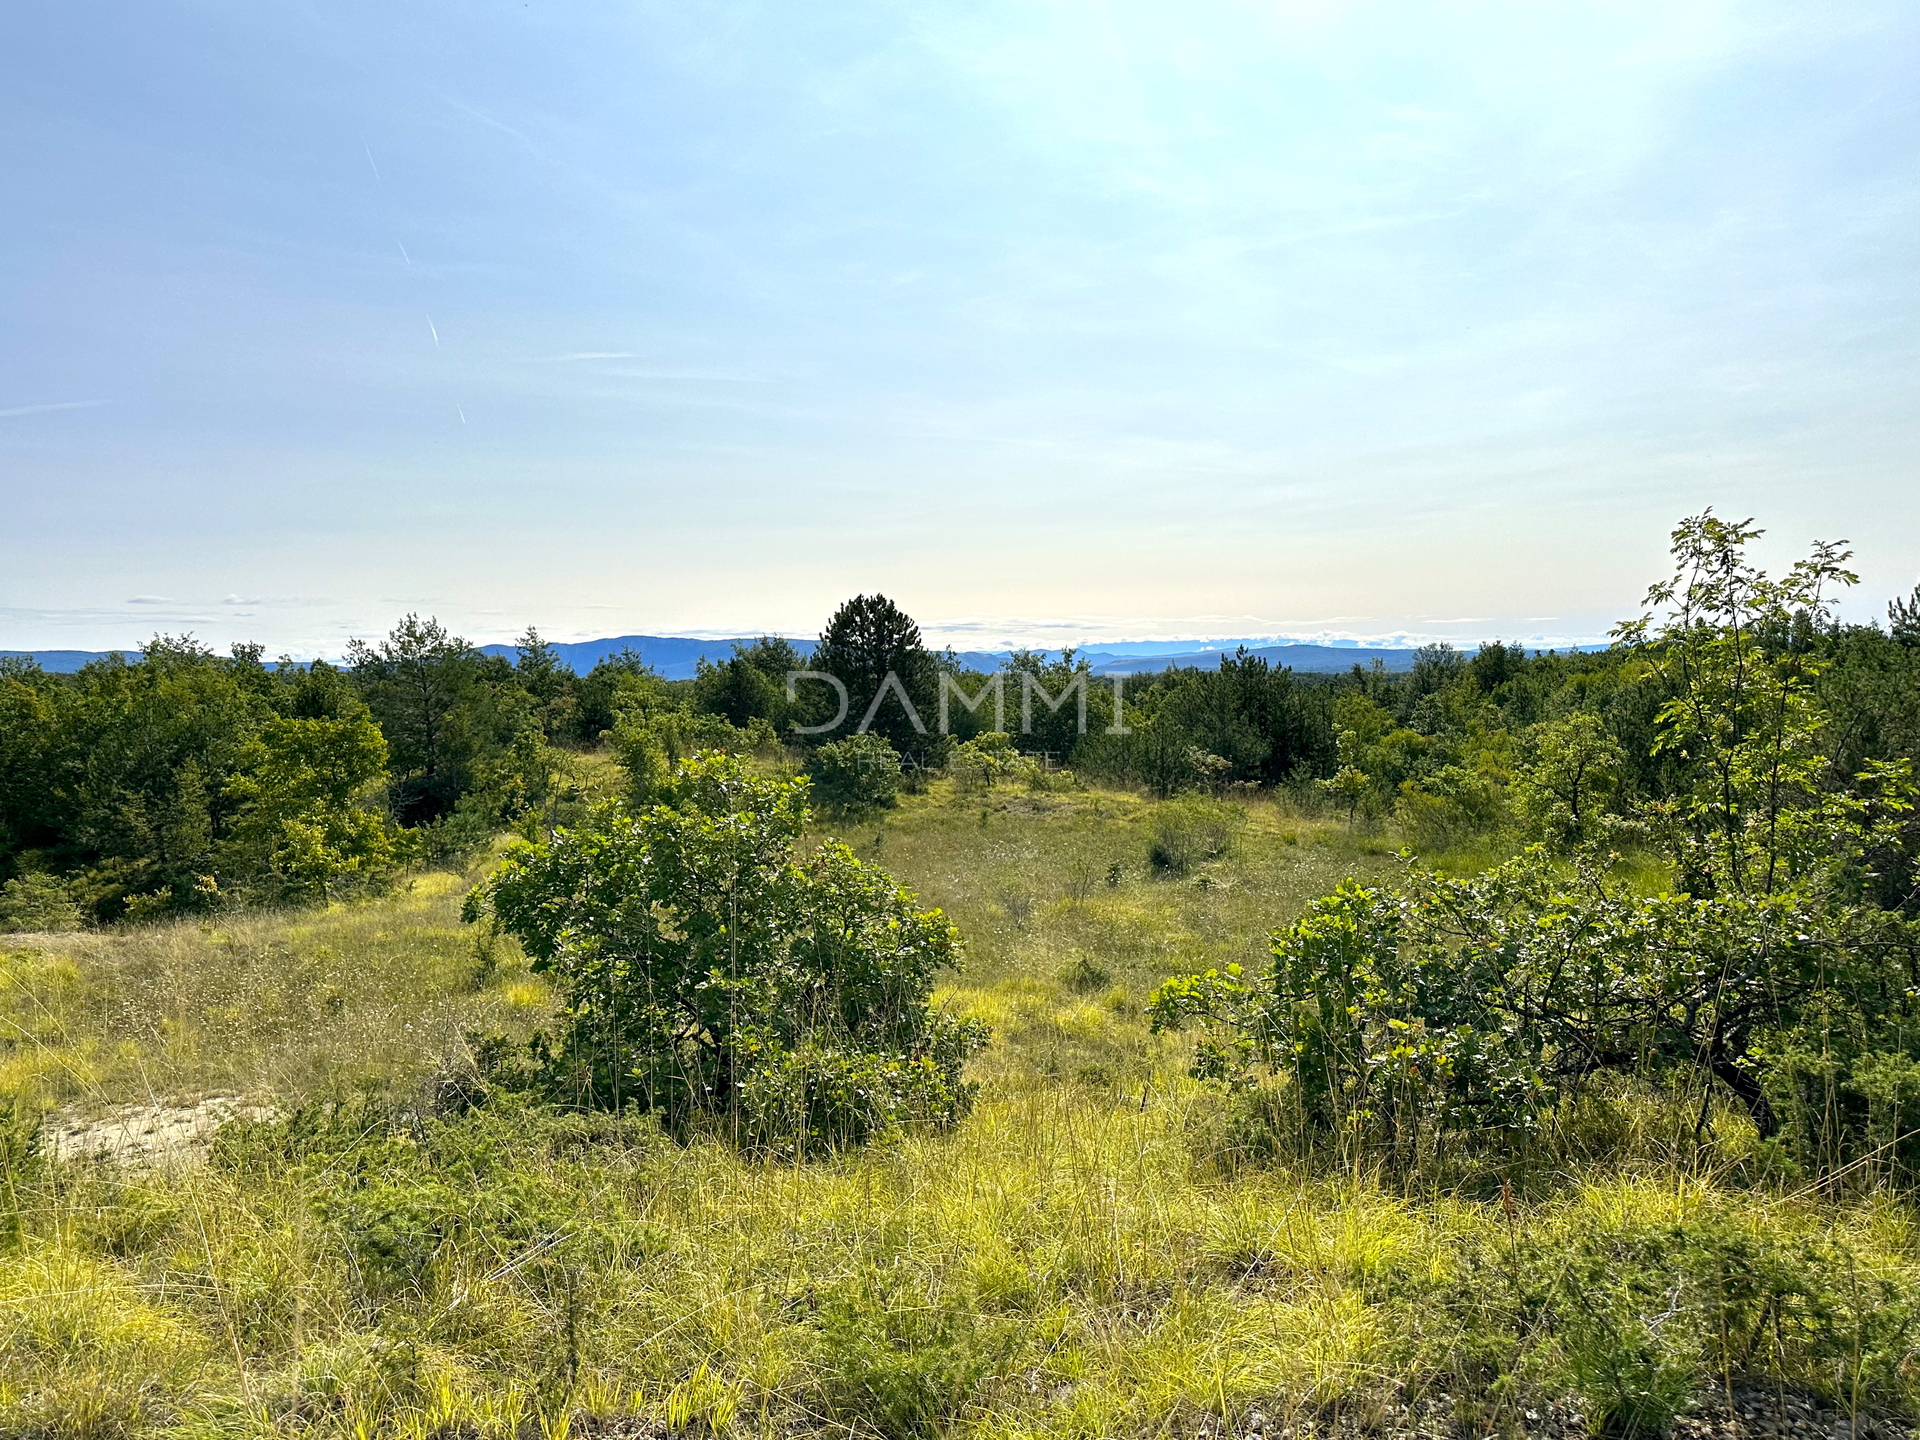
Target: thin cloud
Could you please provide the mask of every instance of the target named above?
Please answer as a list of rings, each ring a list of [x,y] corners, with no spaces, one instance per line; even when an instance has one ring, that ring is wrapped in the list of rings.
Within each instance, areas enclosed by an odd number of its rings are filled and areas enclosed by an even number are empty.
[[[10,418],[45,413],[98,407],[107,403],[103,400],[93,400],[55,402],[21,406],[0,409],[0,418]]]
[[[440,102],[482,124],[506,134],[517,140],[530,151],[535,151],[534,143],[527,135],[474,107],[442,93],[435,96]]]
[[[691,381],[723,383],[764,383],[766,377],[734,371],[665,366],[640,369],[626,368],[605,372],[615,377],[629,379]],[[611,362],[646,359],[642,352],[569,352],[534,358],[530,364],[565,364]]]

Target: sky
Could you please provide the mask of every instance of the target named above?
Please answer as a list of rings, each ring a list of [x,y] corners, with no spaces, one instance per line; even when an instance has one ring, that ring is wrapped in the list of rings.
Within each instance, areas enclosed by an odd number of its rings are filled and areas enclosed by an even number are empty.
[[[1865,620],[1920,580],[1920,6],[1625,0],[1590,5],[1072,0],[380,4],[13,0],[0,57],[0,649],[132,647],[158,631],[326,655],[418,611],[485,642],[537,625],[546,635],[814,633],[839,599],[881,589],[941,640],[967,645],[1236,635],[1560,642],[1601,638],[1664,572],[1667,531],[1703,507],[1766,525],[1763,559],[1783,565],[1818,538],[1850,538],[1862,580],[1845,612]]]

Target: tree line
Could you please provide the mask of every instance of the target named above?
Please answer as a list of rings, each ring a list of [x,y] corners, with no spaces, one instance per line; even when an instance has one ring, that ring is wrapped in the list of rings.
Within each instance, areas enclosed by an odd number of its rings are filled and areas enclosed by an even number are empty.
[[[405,866],[451,859],[511,827],[533,836],[584,814],[576,762],[586,752],[609,750],[624,767],[629,800],[646,803],[693,754],[712,750],[799,761],[828,808],[887,804],[900,786],[946,770],[961,784],[1070,773],[1160,793],[1284,789],[1359,826],[1389,826],[1426,849],[1489,836],[1597,835],[1609,822],[1691,793],[1699,761],[1660,742],[1662,713],[1681,692],[1647,634],[1624,634],[1608,652],[1542,653],[1493,642],[1469,656],[1443,644],[1422,649],[1410,674],[1300,675],[1248,653],[1224,654],[1215,669],[1173,669],[1111,686],[1073,653],[1015,652],[998,676],[967,671],[884,595],[857,595],[835,610],[811,652],[767,636],[685,681],[666,681],[630,650],[577,675],[532,628],[509,657],[486,654],[433,619],[407,615],[379,642],[354,642],[342,664],[269,662],[257,644],[219,654],[189,638],[156,637],[138,656],[99,659],[72,675],[47,674],[28,661],[0,660],[0,925],[22,928],[120,920],[241,903],[316,900],[384,883]],[[1766,619],[1751,639],[1765,655],[1798,657],[1824,712],[1823,783],[1840,792],[1869,764],[1920,755],[1920,588],[1881,624],[1848,625],[1806,605]],[[1912,881],[1907,857],[1883,879],[1890,895]]]

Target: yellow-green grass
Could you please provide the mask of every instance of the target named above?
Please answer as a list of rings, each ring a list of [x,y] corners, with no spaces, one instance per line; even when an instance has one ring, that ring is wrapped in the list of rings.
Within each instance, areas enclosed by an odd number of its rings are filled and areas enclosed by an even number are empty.
[[[234,914],[106,932],[34,937],[0,936],[0,1093],[28,1092],[50,1103],[81,1108],[226,1091],[271,1100],[412,1078],[440,1063],[467,1028],[510,1025],[515,1011],[545,1011],[547,993],[518,966],[488,955],[485,939],[458,922],[464,878],[433,871],[416,877],[385,899],[309,912]]]
[[[953,915],[969,953],[939,1001],[994,1025],[975,1114],[950,1135],[910,1135],[820,1164],[782,1165],[743,1157],[714,1141],[675,1145],[645,1121],[550,1116],[502,1103],[437,1122],[405,1113],[465,1031],[530,1026],[549,1002],[517,956],[457,922],[466,877],[431,875],[385,899],[337,909],[4,943],[5,1086],[25,1103],[90,1108],[223,1091],[288,1108],[325,1096],[342,1103],[295,1139],[272,1126],[233,1128],[208,1166],[132,1173],[98,1165],[21,1166],[0,1204],[0,1434],[583,1435],[599,1417],[638,1416],[694,1434],[1158,1435],[1263,1410],[1272,1424],[1432,1395],[1474,1427],[1510,1423],[1526,1403],[1580,1384],[1580,1337],[1528,1319],[1581,1262],[1652,1266],[1680,1246],[1684,1276],[1769,1266],[1822,1295],[1830,1323],[1790,1296],[1758,1327],[1739,1322],[1681,1357],[1703,1375],[1731,1368],[1874,1407],[1904,1403],[1915,1386],[1900,1338],[1878,1319],[1920,1296],[1920,1241],[1910,1207],[1884,1195],[1837,1204],[1785,1189],[1742,1190],[1650,1144],[1566,1175],[1551,1191],[1478,1200],[1391,1190],[1369,1177],[1230,1164],[1220,1152],[1238,1103],[1185,1078],[1183,1040],[1148,1033],[1141,1002],[1170,970],[1263,957],[1266,933],[1347,874],[1390,875],[1385,843],[1251,799],[1233,852],[1178,880],[1153,877],[1146,858],[1154,801],[1098,789],[956,795],[940,784],[882,817],[823,825]]]

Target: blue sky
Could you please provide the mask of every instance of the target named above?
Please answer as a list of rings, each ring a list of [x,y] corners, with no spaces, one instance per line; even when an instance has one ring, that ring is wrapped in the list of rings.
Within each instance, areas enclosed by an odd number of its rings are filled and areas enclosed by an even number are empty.
[[[1860,617],[1919,580],[1920,6],[1893,5],[1140,3],[274,5],[15,1],[0,62],[8,199],[0,240],[0,648],[129,645],[160,629],[323,654],[419,609],[474,635],[812,631],[840,597],[883,588],[943,638],[966,642],[1233,635],[1591,638],[1638,605],[1675,519],[1708,505],[1766,523],[1772,560],[1834,535],[1856,542]]]

